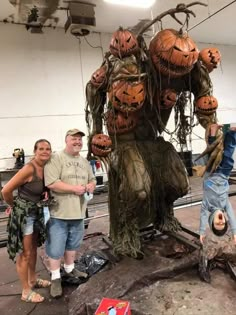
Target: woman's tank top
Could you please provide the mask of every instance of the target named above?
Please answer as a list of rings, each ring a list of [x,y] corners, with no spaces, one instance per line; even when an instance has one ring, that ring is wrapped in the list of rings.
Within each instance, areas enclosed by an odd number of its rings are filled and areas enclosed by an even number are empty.
[[[20,198],[28,201],[37,202],[41,199],[42,195],[43,192],[45,188],[44,184],[44,180],[38,177],[37,174],[36,169],[33,163],[28,163],[32,165],[34,170],[33,175],[33,177],[31,181],[24,184],[18,188],[18,195]]]

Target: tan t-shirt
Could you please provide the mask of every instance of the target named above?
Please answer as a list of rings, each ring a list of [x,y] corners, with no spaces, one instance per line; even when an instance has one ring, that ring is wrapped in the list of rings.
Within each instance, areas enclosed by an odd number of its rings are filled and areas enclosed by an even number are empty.
[[[96,179],[92,171],[92,169],[88,161],[84,158],[80,156],[72,156],[63,151],[57,153],[53,154],[50,160],[45,166],[44,172],[45,182],[46,186],[50,185],[58,181],[61,181],[73,185],[85,185],[91,182],[96,183]],[[51,217],[62,219],[81,219],[85,217],[85,214],[87,203],[83,195],[79,196],[72,193],[64,193],[52,192],[52,196],[54,197],[56,202],[55,205],[50,206],[50,211]]]

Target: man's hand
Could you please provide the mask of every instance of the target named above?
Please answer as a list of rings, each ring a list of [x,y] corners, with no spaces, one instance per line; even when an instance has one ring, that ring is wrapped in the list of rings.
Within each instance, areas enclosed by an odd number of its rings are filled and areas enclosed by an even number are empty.
[[[200,235],[200,243],[203,244],[204,243],[205,235]]]
[[[90,193],[93,193],[96,186],[95,183],[90,183],[86,185],[86,191]]]
[[[73,187],[74,193],[74,194],[79,195],[83,195],[86,191],[86,186],[82,185],[76,185]]]

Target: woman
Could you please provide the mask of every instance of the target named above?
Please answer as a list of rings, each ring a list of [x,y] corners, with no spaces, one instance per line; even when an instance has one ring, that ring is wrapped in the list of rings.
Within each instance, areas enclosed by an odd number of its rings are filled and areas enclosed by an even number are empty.
[[[43,174],[44,166],[51,156],[51,143],[44,139],[40,139],[35,143],[34,150],[34,158],[21,169],[16,174],[3,188],[1,192],[4,200],[9,205],[8,209],[10,213],[8,224],[8,242],[7,247],[9,256],[13,261],[16,257],[16,268],[22,285],[22,301],[37,303],[44,301],[44,297],[34,291],[33,288],[43,288],[51,286],[49,281],[36,278],[36,272],[37,246],[41,246],[45,240],[46,233],[44,221],[43,208],[40,204],[40,200],[45,199],[45,190]],[[18,188],[18,195],[14,200],[13,191]],[[17,259],[16,255],[19,251]]]

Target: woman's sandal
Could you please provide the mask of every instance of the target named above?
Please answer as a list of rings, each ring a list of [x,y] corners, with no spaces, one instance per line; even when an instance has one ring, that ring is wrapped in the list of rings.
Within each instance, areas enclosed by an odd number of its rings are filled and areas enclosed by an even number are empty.
[[[43,279],[37,278],[35,283],[33,287],[34,288],[47,288],[51,286],[51,282],[47,280]]]
[[[44,301],[44,297],[37,293],[37,292],[30,290],[26,297],[21,296],[21,300],[28,303],[40,303]]]

